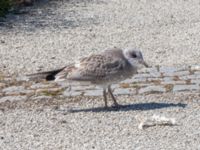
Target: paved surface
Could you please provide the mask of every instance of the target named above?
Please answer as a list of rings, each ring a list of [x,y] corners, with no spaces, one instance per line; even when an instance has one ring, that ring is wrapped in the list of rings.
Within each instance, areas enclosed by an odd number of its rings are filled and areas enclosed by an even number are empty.
[[[159,67],[159,66],[151,68],[145,68],[140,70],[138,74],[133,76],[133,78],[128,79],[118,84],[111,85],[115,95],[136,95],[141,94],[164,93],[172,93],[188,91],[195,92],[200,92],[200,65],[192,65],[194,66],[182,67],[180,68],[176,67]],[[15,76],[17,77],[1,76],[2,80],[0,83],[0,93],[1,95],[0,102],[4,102],[8,100],[11,101],[17,99],[21,100],[26,99],[48,98],[55,97],[60,97],[85,96],[102,96],[102,88],[97,87],[87,84],[82,85],[78,83],[59,82],[57,83],[55,82],[37,81],[38,83],[31,81],[25,76]]]
[[[0,148],[5,149],[81,149],[110,149],[200,149],[199,141],[200,135],[199,130],[200,116],[199,118],[200,102],[199,97],[200,83],[200,66],[194,66],[178,68],[170,67],[161,67],[151,68],[143,70],[132,78],[114,86],[114,93],[119,96],[116,97],[122,106],[119,110],[113,109],[105,110],[103,106],[102,91],[94,87],[88,86],[82,86],[75,84],[71,86],[71,92],[68,88],[68,84],[57,84],[53,82],[42,82],[36,83],[32,81],[25,81],[25,77],[12,77],[1,76],[0,89],[0,143]],[[140,122],[137,118],[149,118],[155,114],[176,119],[177,125],[173,126],[157,126],[148,128],[144,130],[137,129]]]
[[[41,3],[31,8],[25,8],[20,15],[9,15],[5,22],[0,23],[0,99],[0,149],[6,150],[21,149],[125,149],[141,150],[146,149],[154,150],[161,149],[200,149],[200,127],[200,99],[199,95],[200,87],[200,53],[199,48],[200,30],[199,11],[200,6],[198,1],[155,1],[151,2],[142,0],[138,1],[124,0],[95,1],[91,0],[81,1],[77,0],[60,2],[51,0],[48,4]],[[68,83],[40,82],[26,81],[24,74],[53,69],[64,66],[79,57],[85,56],[92,52],[100,51],[114,46],[121,47],[138,47],[143,51],[145,60],[153,67],[146,70],[142,70],[132,78],[113,86],[114,92],[117,96],[118,102],[123,105],[120,110],[110,109],[105,111],[101,89],[87,85],[83,86],[74,83],[70,91]],[[176,119],[177,126],[158,126],[150,127],[144,130],[138,130],[139,122],[138,118],[148,118],[155,114]],[[113,102],[109,99],[109,105]]]
[[[48,70],[64,66],[82,56],[86,56],[90,53],[99,51],[116,46],[121,48],[130,47],[136,47],[142,50],[145,60],[150,64],[154,66],[158,65],[163,66],[178,66],[196,64],[200,63],[199,59],[200,55],[199,47],[200,31],[200,7],[199,2],[195,0],[189,1],[162,1],[156,0],[152,2],[144,0],[137,1],[127,0],[68,0],[64,0],[60,2],[52,0],[47,4],[42,4],[33,7],[26,13],[14,16],[10,15],[0,28],[0,68],[9,73],[33,73],[39,70]]]

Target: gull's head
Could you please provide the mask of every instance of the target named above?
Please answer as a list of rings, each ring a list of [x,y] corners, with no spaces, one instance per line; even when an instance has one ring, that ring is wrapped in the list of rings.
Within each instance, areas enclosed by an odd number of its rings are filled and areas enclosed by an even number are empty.
[[[141,51],[135,49],[129,48],[128,49],[124,49],[123,52],[124,57],[126,58],[133,68],[140,68],[142,66],[148,67],[147,63],[144,61],[143,56],[141,52]]]

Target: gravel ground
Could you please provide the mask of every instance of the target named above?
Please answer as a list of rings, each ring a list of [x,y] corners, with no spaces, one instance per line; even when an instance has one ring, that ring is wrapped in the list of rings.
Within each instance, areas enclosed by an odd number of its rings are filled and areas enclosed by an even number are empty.
[[[161,1],[157,0],[149,2],[145,0],[136,1],[128,0],[123,1],[119,0],[63,0],[61,1],[51,1],[47,4],[41,3],[31,8],[27,13],[18,15],[9,15],[5,22],[1,23],[0,34],[0,60],[1,58],[0,68],[9,73],[31,73],[40,70],[47,70],[56,68],[65,65],[79,57],[85,56],[92,52],[100,51],[114,46],[123,48],[128,47],[136,47],[141,49],[147,62],[152,65],[170,66],[174,65],[195,64],[199,63],[200,52],[199,48],[200,30],[200,4],[197,0],[189,1]],[[25,9],[22,13],[27,11]]]
[[[53,1],[53,0],[48,3],[40,3],[30,8],[25,8],[20,12],[24,14],[13,15],[9,15],[5,22],[0,22],[0,71],[11,74],[15,73],[23,74],[52,69],[63,66],[80,57],[85,56],[92,52],[97,52],[112,47],[136,47],[141,49],[147,62],[152,65],[171,66],[178,66],[199,64],[200,14],[200,4],[197,0],[189,1],[163,1],[155,0],[150,2],[145,0],[83,0],[71,0]],[[105,149],[132,149],[137,150],[150,149],[154,150],[167,149],[200,149],[199,138],[200,140],[200,116],[199,93],[169,93],[167,94],[137,95],[132,97],[128,96],[122,96],[118,97],[120,103],[128,106],[117,111],[106,111],[100,107],[103,106],[102,97],[91,98],[87,97],[76,97],[63,100],[55,99],[51,99],[47,102],[41,101],[26,101],[0,104],[0,149],[8,150],[19,149]],[[144,130],[139,130],[137,117],[149,117],[155,114],[163,116],[176,118],[178,126],[157,126],[148,128]]]
[[[77,99],[73,99],[61,100],[55,100],[57,104],[46,103],[46,107],[44,104],[34,102],[28,102],[16,105],[9,110],[4,107],[4,111],[0,111],[0,148],[5,150],[10,149],[71,149],[69,150],[78,149],[122,149],[145,150],[149,149],[154,150],[158,150],[162,149],[169,150],[174,149],[179,150],[188,149],[200,149],[199,139],[200,137],[200,115],[199,94],[192,93],[194,94],[180,94],[171,94],[138,96],[132,97],[122,96],[118,97],[120,103],[128,106],[117,111],[106,111],[100,106],[103,106],[103,100],[100,98],[92,99],[94,98],[81,97],[77,104]],[[155,114],[175,118],[177,122],[177,126],[156,126],[141,130],[138,129],[139,122],[136,118],[141,117],[149,117]]]

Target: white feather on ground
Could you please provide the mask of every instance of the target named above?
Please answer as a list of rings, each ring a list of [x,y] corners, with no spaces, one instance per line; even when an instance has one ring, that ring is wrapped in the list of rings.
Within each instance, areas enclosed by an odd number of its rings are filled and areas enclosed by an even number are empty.
[[[136,119],[140,121],[139,126],[138,124],[138,128],[142,130],[143,129],[154,126],[172,126],[177,125],[175,118],[168,118],[164,116],[155,115],[155,114],[149,118],[145,117],[146,118],[143,118],[136,116]]]

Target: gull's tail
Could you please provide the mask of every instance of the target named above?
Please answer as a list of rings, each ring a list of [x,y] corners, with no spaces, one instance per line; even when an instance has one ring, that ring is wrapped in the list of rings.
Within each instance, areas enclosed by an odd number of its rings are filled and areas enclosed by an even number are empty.
[[[48,81],[55,80],[55,76],[60,72],[63,70],[64,70],[65,67],[62,68],[50,71],[45,72],[41,72],[33,74],[30,74],[26,76],[31,80],[47,80]]]

